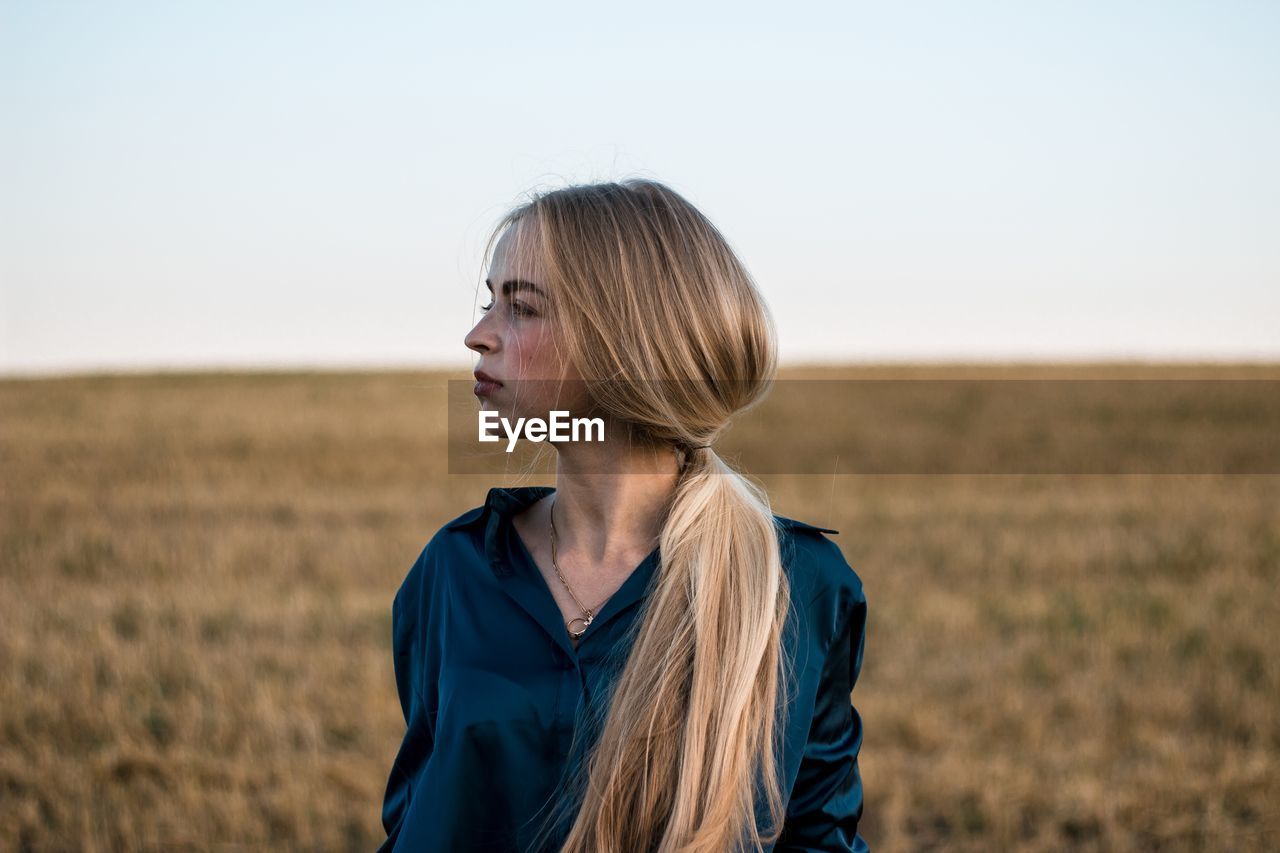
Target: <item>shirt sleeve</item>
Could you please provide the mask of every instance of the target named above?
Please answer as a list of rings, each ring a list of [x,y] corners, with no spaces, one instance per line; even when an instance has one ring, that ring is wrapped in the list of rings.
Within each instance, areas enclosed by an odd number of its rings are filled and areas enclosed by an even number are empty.
[[[392,636],[394,671],[399,700],[406,723],[406,729],[399,749],[391,767],[381,810],[381,820],[388,837],[378,848],[378,853],[386,853],[394,846],[411,800],[414,778],[431,753],[434,743],[434,707],[425,700],[424,690],[423,679],[423,650],[421,646],[421,590],[423,563],[427,556],[424,550],[395,597],[392,606]]]
[[[867,606],[865,597],[859,588],[848,604],[825,662],[818,689],[814,714],[809,735],[788,806],[782,832],[774,853],[797,853],[813,851],[869,851],[869,847],[857,830],[863,811],[863,787],[857,760],[863,736],[861,716],[852,703],[851,694],[861,669],[866,637]]]

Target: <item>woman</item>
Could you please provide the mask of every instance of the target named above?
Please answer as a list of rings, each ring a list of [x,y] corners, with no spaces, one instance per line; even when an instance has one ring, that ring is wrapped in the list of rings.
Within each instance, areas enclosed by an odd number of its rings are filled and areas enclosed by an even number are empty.
[[[605,442],[556,442],[556,486],[490,489],[485,502],[442,527],[423,550],[393,600],[394,671],[408,727],[388,780],[382,818],[388,837],[381,850],[606,851],[867,850],[857,828],[864,807],[858,758],[863,726],[849,698],[863,659],[867,607],[860,580],[824,529],[772,514],[766,493],[718,458],[712,445],[734,414],[760,401],[773,377],[777,354],[771,316],[743,266],[715,227],[681,195],[653,180],[566,187],[534,196],[498,223],[487,282],[493,300],[464,343],[478,354],[476,393],[482,405],[511,420],[561,410],[604,415]]]

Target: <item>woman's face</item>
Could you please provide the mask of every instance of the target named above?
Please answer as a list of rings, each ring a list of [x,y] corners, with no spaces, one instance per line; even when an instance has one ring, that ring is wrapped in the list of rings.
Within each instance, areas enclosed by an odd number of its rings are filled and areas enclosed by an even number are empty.
[[[531,244],[526,232],[518,247],[515,237],[519,224],[506,230],[496,244],[486,283],[488,292],[483,315],[464,339],[465,346],[481,355],[474,369],[499,383],[498,387],[478,385],[481,410],[494,410],[514,423],[517,417],[547,417],[552,409],[568,410],[573,417],[584,413],[586,398],[579,374],[560,354],[548,314],[548,290],[536,260],[536,246]]]

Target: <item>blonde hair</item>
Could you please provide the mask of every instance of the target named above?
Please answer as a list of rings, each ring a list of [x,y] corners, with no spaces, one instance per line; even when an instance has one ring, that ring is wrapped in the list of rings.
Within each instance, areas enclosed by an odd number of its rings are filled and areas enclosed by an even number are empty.
[[[773,319],[746,269],[717,228],[684,197],[658,181],[636,178],[623,181],[574,185],[534,194],[497,223],[488,245],[510,226],[529,227],[551,296],[550,316],[565,357],[577,368],[600,411],[624,423],[638,440],[671,446],[682,466],[659,538],[660,565],[631,635],[631,651],[613,686],[604,717],[590,724],[600,732],[579,776],[571,779],[556,808],[576,810],[562,850],[571,853],[654,850],[663,853],[757,849],[780,836],[784,805],[779,756],[788,668],[781,641],[790,606],[790,592],[768,495],[709,449],[691,449],[714,441],[735,414],[760,402],[773,380],[777,358]],[[756,824],[761,804],[770,818],[763,834]]]

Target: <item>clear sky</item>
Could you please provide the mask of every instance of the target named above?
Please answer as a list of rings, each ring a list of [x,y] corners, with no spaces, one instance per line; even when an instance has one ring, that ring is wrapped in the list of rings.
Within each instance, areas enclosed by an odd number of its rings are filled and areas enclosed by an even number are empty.
[[[470,365],[462,338],[475,319],[485,231],[526,189],[636,175],[662,179],[697,203],[732,240],[776,313],[784,360],[1280,357],[1280,2],[1136,2],[752,3],[254,2],[73,2],[0,0],[0,372],[239,365]]]

